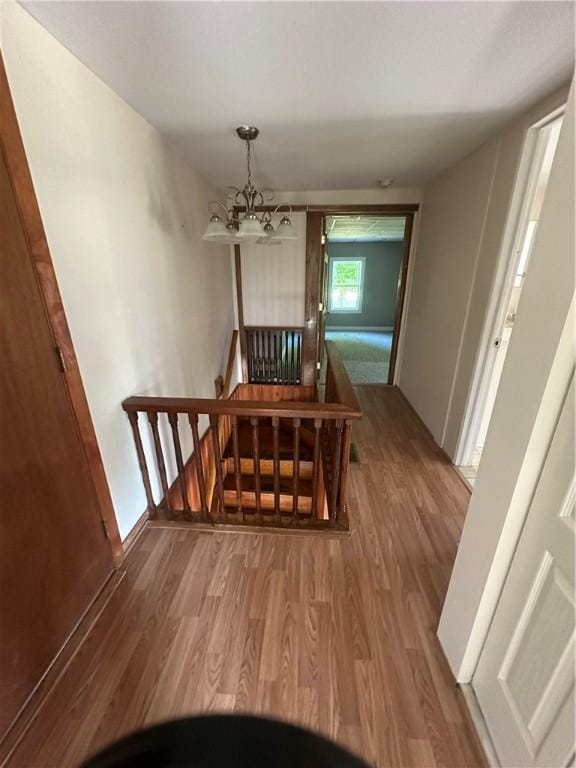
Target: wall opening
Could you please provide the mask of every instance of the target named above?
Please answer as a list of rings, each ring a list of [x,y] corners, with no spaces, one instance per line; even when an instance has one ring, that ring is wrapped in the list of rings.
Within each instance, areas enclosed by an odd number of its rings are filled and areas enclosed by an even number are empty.
[[[474,487],[510,340],[514,326],[518,304],[528,269],[531,255],[562,123],[562,116],[556,116],[535,129],[538,133],[534,142],[524,150],[530,155],[524,161],[529,164],[528,181],[525,187],[515,232],[511,240],[510,252],[504,256],[508,261],[504,288],[501,292],[491,346],[478,364],[489,370],[476,401],[469,406],[471,411],[466,418],[468,428],[462,438],[462,453],[457,458],[458,468],[470,487]]]
[[[327,241],[327,263],[324,272],[325,284],[323,294],[327,307],[325,338],[337,344],[353,385],[391,383],[392,369],[390,363],[397,323],[397,313],[405,244],[406,216],[360,215],[331,215],[326,217],[325,230]]]

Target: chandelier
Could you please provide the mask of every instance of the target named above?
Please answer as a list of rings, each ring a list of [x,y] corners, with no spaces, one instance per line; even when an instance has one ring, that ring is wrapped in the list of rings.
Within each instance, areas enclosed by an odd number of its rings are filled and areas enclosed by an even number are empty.
[[[289,217],[292,213],[292,207],[282,203],[272,208],[275,193],[269,188],[258,189],[252,182],[251,165],[251,144],[258,136],[260,130],[251,126],[241,126],[235,129],[238,137],[246,143],[247,181],[242,189],[232,186],[226,188],[225,193],[227,204],[217,201],[210,201],[208,207],[211,217],[203,237],[206,241],[216,243],[239,243],[252,240],[261,245],[281,245],[283,241],[298,239]],[[244,209],[242,215],[236,215],[235,207]],[[274,227],[274,218],[280,216],[278,224]],[[289,215],[282,211],[288,209]],[[262,211],[259,216],[257,209]]]

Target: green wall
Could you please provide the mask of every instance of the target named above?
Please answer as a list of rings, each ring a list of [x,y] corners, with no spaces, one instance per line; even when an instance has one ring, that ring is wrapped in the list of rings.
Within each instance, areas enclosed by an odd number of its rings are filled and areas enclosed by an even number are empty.
[[[397,286],[403,251],[403,241],[396,242],[348,243],[329,243],[328,252],[329,258],[356,257],[365,257],[364,293],[361,313],[328,313],[327,328],[350,327],[372,327],[393,326],[396,304]]]

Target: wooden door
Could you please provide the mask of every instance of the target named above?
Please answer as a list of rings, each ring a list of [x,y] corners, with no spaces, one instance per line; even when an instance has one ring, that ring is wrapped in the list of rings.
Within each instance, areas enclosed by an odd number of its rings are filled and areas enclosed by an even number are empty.
[[[325,350],[324,344],[328,312],[328,294],[329,266],[328,241],[326,227],[326,219],[325,215],[322,219],[321,257],[320,270],[320,297],[318,321],[319,334],[318,343],[318,352],[319,372],[323,361]]]
[[[576,481],[575,476],[574,377],[565,399],[524,527],[473,682],[473,687],[502,766],[559,768],[573,763],[575,735],[574,663],[575,659],[574,567]]]
[[[32,255],[6,162],[7,149],[3,139],[0,157],[0,286],[0,411],[1,429],[0,458],[0,736],[10,724],[113,568],[112,553],[101,518],[98,498],[71,403],[59,352],[55,345]]]

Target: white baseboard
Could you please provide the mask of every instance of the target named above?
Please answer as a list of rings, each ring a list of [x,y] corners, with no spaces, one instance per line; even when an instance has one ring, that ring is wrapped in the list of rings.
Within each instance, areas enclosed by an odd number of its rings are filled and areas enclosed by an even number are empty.
[[[461,690],[475,730],[484,752],[488,764],[490,768],[501,768],[501,764],[499,760],[486,724],[477,700],[472,687],[470,684],[459,684]]]
[[[330,326],[326,325],[326,331],[371,331],[390,332],[394,330],[394,326]]]

